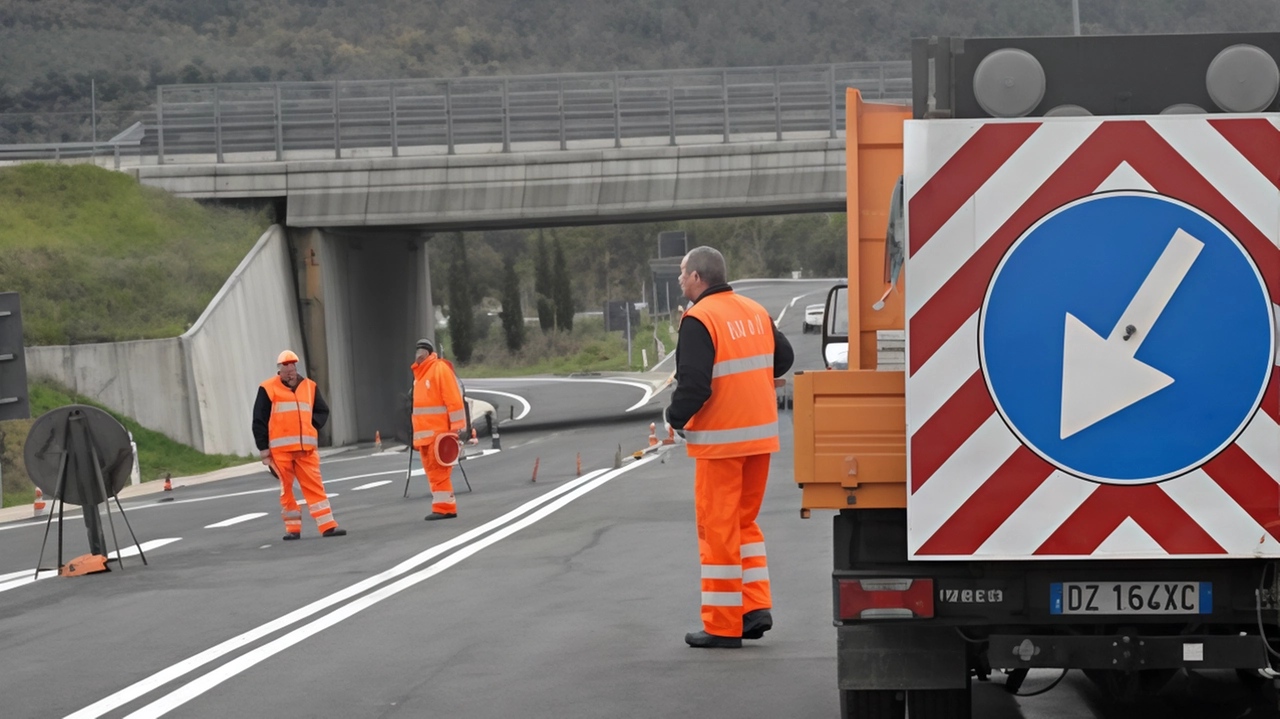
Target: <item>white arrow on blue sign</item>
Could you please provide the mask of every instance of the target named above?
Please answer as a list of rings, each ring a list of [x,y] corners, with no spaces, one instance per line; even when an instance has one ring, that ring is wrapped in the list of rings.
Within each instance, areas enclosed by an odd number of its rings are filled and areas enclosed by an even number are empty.
[[[1272,371],[1276,337],[1271,303],[1262,276],[1243,246],[1215,220],[1188,204],[1156,194],[1126,191],[1093,195],[1065,205],[1041,219],[1011,246],[992,277],[980,315],[979,348],[984,378],[1002,418],[1024,444],[1063,471],[1089,480],[1123,484],[1158,482],[1196,469],[1232,443],[1257,411]]]

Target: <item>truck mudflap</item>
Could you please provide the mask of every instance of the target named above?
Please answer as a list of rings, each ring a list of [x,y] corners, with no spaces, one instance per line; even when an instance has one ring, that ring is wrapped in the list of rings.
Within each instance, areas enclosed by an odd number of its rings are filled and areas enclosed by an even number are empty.
[[[1157,669],[1229,669],[1267,666],[1266,649],[1260,637],[1235,635],[1195,635],[1155,636],[1128,634],[1096,636],[1033,635],[1025,634],[993,634],[987,638],[986,654],[989,666],[1014,669],[1047,668],[1070,668],[1133,671]]]
[[[891,687],[897,690],[928,689],[965,689],[968,685],[968,645],[953,627],[900,624],[864,625],[840,626],[837,631],[837,648],[839,688],[843,690],[872,690]]]

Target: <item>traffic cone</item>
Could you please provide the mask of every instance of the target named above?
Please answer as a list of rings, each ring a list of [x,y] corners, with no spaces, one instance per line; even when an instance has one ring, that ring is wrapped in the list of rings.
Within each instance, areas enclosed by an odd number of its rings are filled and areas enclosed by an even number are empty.
[[[382,449],[382,444],[380,436],[380,431],[375,431],[375,450],[381,453]]]
[[[478,444],[478,440],[476,430],[472,427],[471,433],[471,437],[467,444],[474,445]]]
[[[43,498],[42,490],[36,487],[35,492],[35,497],[33,505],[33,516],[37,517],[44,516],[47,510],[47,505]]]
[[[166,475],[163,487],[163,491],[168,492],[173,490],[170,473],[167,472]]]
[[[658,440],[656,436],[656,424],[651,422],[650,427],[650,434],[648,438],[648,442],[649,446],[653,446],[658,444]]]

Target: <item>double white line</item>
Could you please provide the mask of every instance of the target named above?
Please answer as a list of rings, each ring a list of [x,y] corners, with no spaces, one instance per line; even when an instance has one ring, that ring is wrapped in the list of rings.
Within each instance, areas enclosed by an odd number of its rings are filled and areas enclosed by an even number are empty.
[[[272,656],[390,597],[438,574],[491,545],[543,519],[604,484],[656,458],[655,454],[614,470],[598,470],[566,484],[454,539],[432,547],[387,570],[181,661],[69,715],[67,719],[96,719],[200,668],[222,657],[378,586],[383,586],[228,662],[172,691],[128,715],[128,719],[160,717]],[[402,576],[433,559],[458,547],[465,547],[446,558],[406,576]],[[478,541],[473,541],[494,530],[498,530]]]

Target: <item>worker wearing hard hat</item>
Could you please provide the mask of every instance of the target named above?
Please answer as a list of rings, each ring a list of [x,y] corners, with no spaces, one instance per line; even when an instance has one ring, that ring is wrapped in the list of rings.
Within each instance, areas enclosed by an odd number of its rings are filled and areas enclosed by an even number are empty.
[[[695,458],[695,509],[701,568],[701,612],[703,631],[686,634],[685,642],[694,647],[740,647],[743,639],[758,639],[772,627],[770,582],[763,534],[756,521],[766,488],[771,453],[779,451],[777,407],[774,379],[789,370],[795,355],[760,303],[734,293],[728,283],[723,255],[709,246],[691,249],[681,263],[680,286],[685,296],[694,303],[682,317],[676,354],[677,385],[666,413],[667,422],[684,435],[689,456]]]
[[[466,426],[465,406],[458,380],[451,364],[436,355],[433,343],[428,339],[420,339],[416,344],[415,361],[411,368],[414,375],[412,421],[413,447],[419,450],[423,466],[432,490],[432,512],[424,519],[431,521],[457,517],[456,499],[452,489],[451,478],[452,466],[436,460],[436,438],[443,433],[455,433]]]
[[[301,511],[293,493],[294,479],[300,485],[310,513],[324,537],[344,536],[346,532],[335,520],[322,482],[318,453],[318,430],[326,424],[330,412],[315,382],[297,374],[298,357],[293,351],[285,350],[277,358],[278,375],[260,384],[253,413],[253,433],[264,464],[276,474],[281,484],[280,499],[285,530],[284,540],[300,539],[302,527]]]

